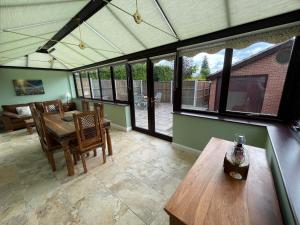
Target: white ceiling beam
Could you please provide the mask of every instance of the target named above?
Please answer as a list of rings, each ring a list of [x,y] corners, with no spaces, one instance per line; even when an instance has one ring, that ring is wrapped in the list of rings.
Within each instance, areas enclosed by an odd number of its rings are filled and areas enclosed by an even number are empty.
[[[180,40],[177,34],[175,30],[171,24],[164,11],[158,1],[159,0],[153,0],[153,1],[155,4],[158,10],[165,21],[167,25],[169,28],[169,29],[175,37],[176,37],[179,39],[174,38],[177,40]]]
[[[43,22],[39,23],[32,24],[28,25],[15,27],[9,28],[5,28],[5,30],[9,31],[22,30],[36,27],[46,25],[55,23],[68,20],[69,19],[71,18],[63,18],[63,19],[48,21]]]
[[[117,15],[107,6],[107,8],[112,15],[124,28],[141,46],[145,49],[147,49],[147,47],[133,32],[125,25],[123,21],[121,21]]]
[[[96,53],[100,56],[104,58],[104,59],[108,59],[107,55],[106,57],[103,53],[101,53],[97,50],[93,49],[90,45],[85,42],[84,43],[88,48],[89,46],[89,50],[90,49]],[[81,40],[74,35],[75,34],[70,33],[71,36],[77,40],[79,41]]]
[[[12,4],[7,3],[5,4],[1,4],[0,9],[3,8],[9,8],[22,7],[27,6],[25,7],[34,6],[50,5],[59,4],[69,3],[80,2],[85,1],[86,3],[86,0],[59,0],[61,1],[44,2],[35,2],[23,4],[14,4],[14,0],[9,2],[13,2]]]
[[[48,54],[51,56],[56,60],[62,64],[65,68],[70,69],[70,67],[66,66],[68,65],[65,65],[69,63],[66,63],[60,59],[56,57],[50,53]],[[72,64],[68,64],[71,65],[72,67]]]
[[[0,52],[1,53],[8,52],[14,50],[15,50],[26,47],[33,45],[40,44],[38,43],[43,43],[46,41],[40,41],[32,43],[25,45],[19,46],[14,48],[8,49],[1,51]]]
[[[97,35],[96,36],[100,38],[110,45],[112,47],[118,51],[122,54],[124,55],[125,53],[118,47],[113,43],[106,38],[98,31],[89,24],[87,22],[83,22],[84,24],[85,25],[93,32]]]
[[[96,61],[92,59],[91,59],[88,57],[79,52],[71,47],[67,45],[62,43],[64,46],[68,48],[72,51],[84,58],[92,62],[93,63],[97,62]]]

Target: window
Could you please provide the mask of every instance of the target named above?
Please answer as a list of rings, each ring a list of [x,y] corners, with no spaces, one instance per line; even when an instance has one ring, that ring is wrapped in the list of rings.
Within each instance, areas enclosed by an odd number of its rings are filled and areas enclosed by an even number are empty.
[[[90,70],[92,71],[88,71],[88,72],[90,79],[91,88],[92,96],[93,99],[101,99],[100,85],[99,81],[98,74],[97,70]]]
[[[75,73],[74,76],[76,88],[77,88],[76,91],[78,97],[82,97],[83,96],[82,91],[81,80],[80,75],[79,73]]]
[[[226,110],[238,112],[263,114],[276,116],[278,112],[279,106],[284,85],[293,43],[293,39],[288,41],[277,45],[263,42],[259,42],[251,45],[243,49],[234,49],[233,53],[227,104]]]
[[[83,94],[84,98],[91,98],[90,85],[89,77],[87,72],[85,70],[84,72],[80,72],[82,83],[83,90]]]
[[[99,70],[99,74],[101,82],[102,96],[102,100],[106,100],[113,101],[113,92],[111,80],[111,74],[110,67],[106,66],[108,67],[101,67]]]
[[[115,85],[116,99],[117,100],[124,101],[128,101],[127,81],[126,69],[125,65],[118,65],[113,67],[113,72]]]
[[[218,111],[219,99],[220,83],[217,78],[221,77],[224,63],[225,49],[213,54],[209,54],[205,52],[202,52],[192,57],[183,56],[182,63],[182,90],[181,94],[182,98],[181,107],[183,109],[191,110],[210,111]]]

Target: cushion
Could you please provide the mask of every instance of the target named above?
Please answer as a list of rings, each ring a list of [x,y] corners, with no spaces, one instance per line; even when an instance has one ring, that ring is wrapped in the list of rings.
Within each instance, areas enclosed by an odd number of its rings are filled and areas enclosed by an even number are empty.
[[[19,115],[24,116],[31,116],[31,111],[29,106],[25,106],[21,107],[16,107],[16,110]]]

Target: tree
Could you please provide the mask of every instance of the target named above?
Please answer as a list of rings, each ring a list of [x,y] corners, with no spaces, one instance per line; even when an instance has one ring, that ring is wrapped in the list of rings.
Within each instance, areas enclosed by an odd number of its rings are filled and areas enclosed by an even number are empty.
[[[193,75],[194,74],[195,74],[198,69],[198,66],[196,65],[194,65],[192,58],[184,57],[183,60],[183,67],[182,65],[183,70],[182,72],[183,80],[187,80],[192,79]]]
[[[154,81],[169,81],[173,80],[173,77],[174,71],[172,67],[167,65],[155,65],[153,72]]]
[[[144,63],[140,63],[132,65],[132,72],[133,80],[144,80],[145,82],[146,78],[146,64]]]
[[[199,76],[200,80],[206,80],[208,75],[210,74],[210,70],[208,62],[208,59],[206,55],[203,58],[203,60],[201,66],[200,74]]]

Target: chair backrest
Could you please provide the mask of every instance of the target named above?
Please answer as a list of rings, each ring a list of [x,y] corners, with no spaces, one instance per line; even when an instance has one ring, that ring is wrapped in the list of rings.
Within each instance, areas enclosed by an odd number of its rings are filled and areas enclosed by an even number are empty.
[[[76,132],[79,149],[81,151],[83,151],[90,146],[99,145],[103,144],[105,139],[104,140],[103,125],[104,124],[99,121],[99,117],[96,111],[92,111],[90,112],[85,112],[77,114],[73,114],[74,121]]]
[[[99,118],[99,121],[102,121],[103,123],[104,119],[104,107],[102,103],[94,103],[94,109],[97,114]]]
[[[162,94],[161,92],[157,92],[155,96],[155,100],[158,102],[161,102]]]
[[[82,102],[82,111],[85,112],[89,112],[90,110],[89,101],[85,99],[83,99]]]
[[[45,122],[44,120],[41,112],[37,110],[34,104],[31,104],[30,107],[33,119],[38,133],[43,150],[47,150],[50,146],[52,142],[49,136],[49,134],[46,128]]]
[[[42,126],[40,122],[39,116],[39,112],[36,108],[35,104],[30,104],[30,108],[32,115],[32,117],[34,121],[38,135],[41,137],[42,135]]]
[[[44,112],[47,113],[59,113],[62,117],[63,115],[63,109],[61,100],[57,99],[57,100],[50,101],[46,101],[41,104],[43,104]]]

